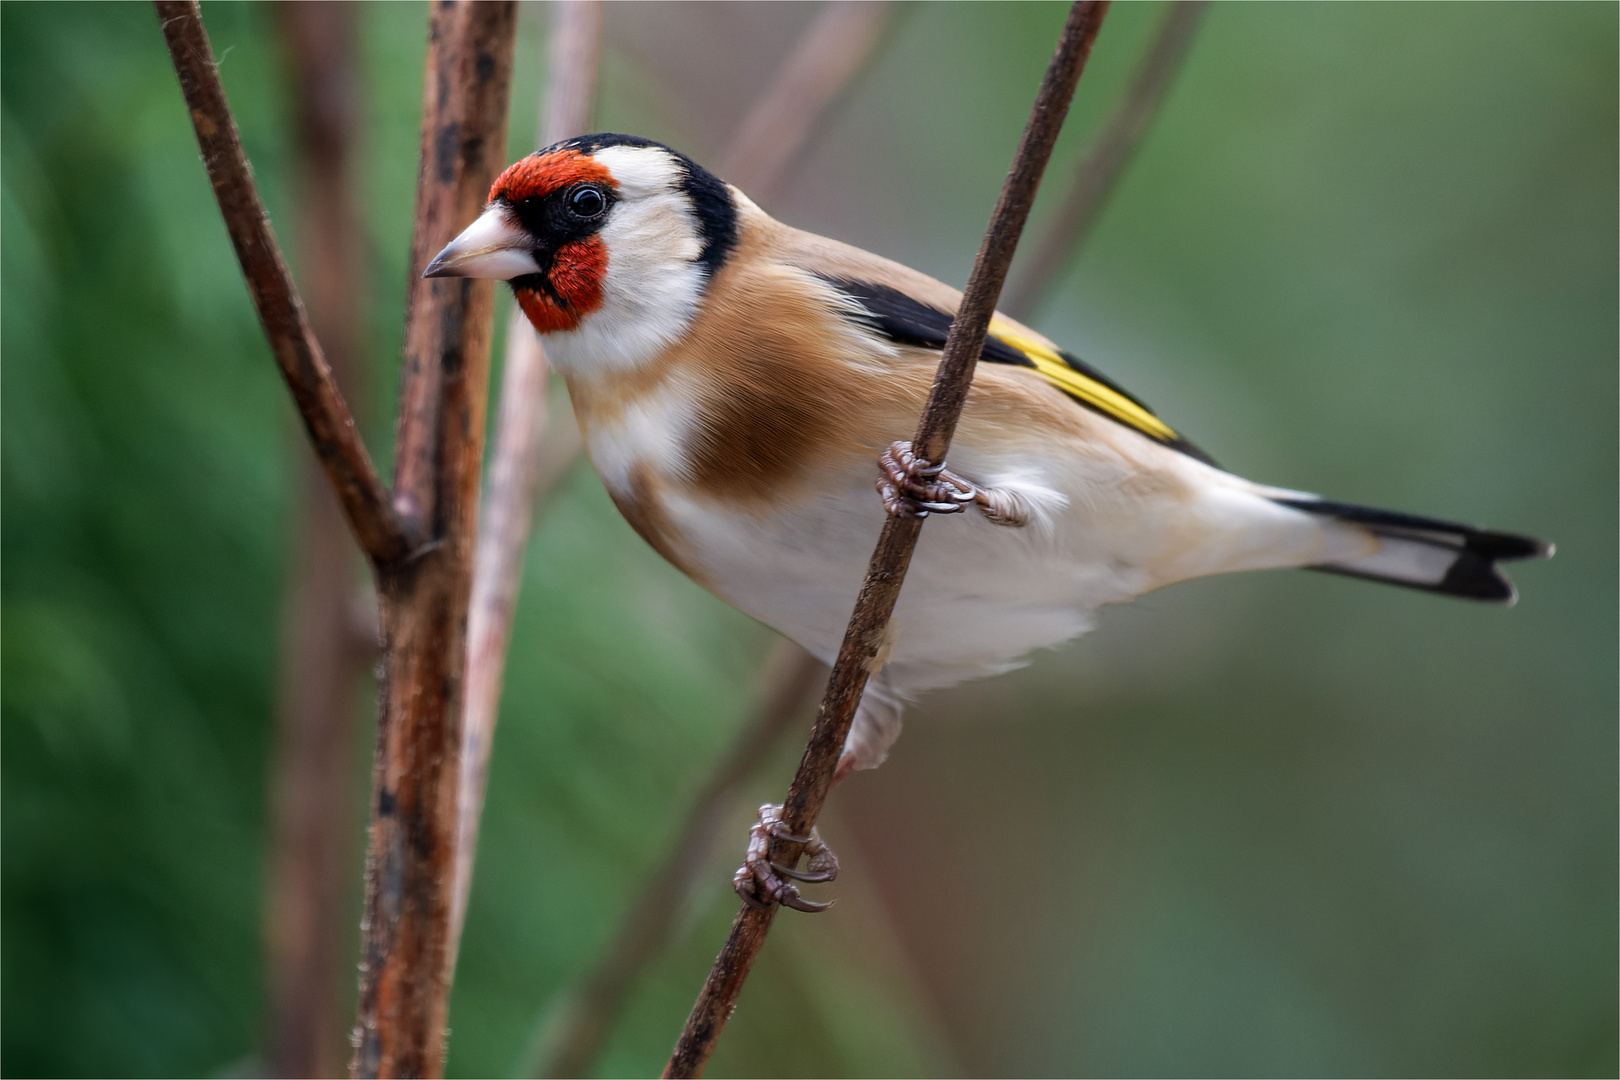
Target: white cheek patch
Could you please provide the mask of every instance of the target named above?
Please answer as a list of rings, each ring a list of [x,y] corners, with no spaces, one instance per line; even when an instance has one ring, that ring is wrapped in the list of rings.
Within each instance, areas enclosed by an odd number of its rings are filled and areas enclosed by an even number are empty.
[[[695,317],[706,274],[696,261],[702,250],[701,232],[684,195],[678,190],[679,165],[664,152],[653,148],[611,147],[600,151],[595,158],[613,172],[619,198],[599,233],[609,252],[601,307],[585,317],[578,329],[546,336],[548,353],[559,370],[587,377],[593,372],[637,367],[677,340]]]

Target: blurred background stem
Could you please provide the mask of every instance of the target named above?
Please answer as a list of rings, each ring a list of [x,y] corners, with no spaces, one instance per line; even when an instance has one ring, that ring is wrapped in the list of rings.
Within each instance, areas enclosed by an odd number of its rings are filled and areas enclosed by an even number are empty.
[[[1072,262],[1107,202],[1109,196],[1141,142],[1184,60],[1209,0],[1173,0],[1119,100],[1079,162],[1057,211],[1044,227],[1028,258],[1022,259],[1000,307],[1015,319],[1031,319],[1062,269]]]
[[[685,911],[704,871],[708,869],[715,840],[730,818],[744,785],[795,722],[805,719],[815,694],[824,683],[827,668],[793,642],[778,640],[762,669],[756,703],[740,732],[693,802],[658,863],[589,973],[548,1017],[535,1074],[542,1077],[589,1076],[625,1000],[640,976],[665,950],[677,919]]]
[[[780,640],[762,665],[756,699],[733,743],[699,793],[644,888],[623,917],[598,962],[556,1010],[548,1010],[534,1072],[547,1078],[586,1075],[596,1060],[626,997],[645,968],[660,956],[707,863],[706,857],[745,783],[795,720],[802,718],[827,669],[795,643]],[[870,64],[893,19],[894,4],[867,0],[832,0],[804,32],[742,123],[724,154],[722,176],[754,198],[769,198],[796,155],[802,152],[824,118]],[[568,416],[558,426],[566,426],[577,435],[577,427]]]
[[[772,198],[788,166],[804,148],[827,113],[870,62],[883,35],[892,22],[892,3],[887,0],[830,0],[823,7],[746,116],[720,160],[717,173],[757,201]]]
[[[297,533],[284,606],[267,902],[268,942],[267,1059],[273,1076],[335,1077],[343,1072],[358,892],[355,866],[361,849],[357,757],[362,686],[377,653],[375,601],[359,591],[365,569],[336,498],[312,455],[299,446]],[[293,103],[295,165],[300,234],[300,276],[306,287],[310,325],[347,400],[366,401],[370,382],[363,339],[367,304],[366,247],[355,201],[353,164],[360,85],[356,65],[355,9],[345,2],[277,3]]]

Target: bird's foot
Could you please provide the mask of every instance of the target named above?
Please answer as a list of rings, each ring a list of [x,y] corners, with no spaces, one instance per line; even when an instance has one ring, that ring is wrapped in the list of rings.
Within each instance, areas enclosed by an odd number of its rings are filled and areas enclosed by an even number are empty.
[[[744,863],[733,876],[734,889],[748,906],[763,911],[775,903],[809,913],[824,911],[834,902],[815,902],[804,899],[795,885],[783,878],[790,878],[809,883],[830,882],[836,878],[839,869],[837,857],[821,840],[814,828],[807,838],[787,833],[781,819],[781,805],[765,804],[760,807],[758,822],[751,827]],[[773,863],[769,859],[769,850],[772,839],[805,844],[804,853],[809,858],[803,871]]]
[[[976,500],[977,492],[972,484],[947,470],[944,463],[933,465],[916,455],[909,441],[895,441],[880,455],[879,463],[883,473],[876,485],[889,514],[899,517],[926,517],[932,513],[959,513]]]
[[[994,524],[1017,527],[1028,523],[1029,513],[1025,503],[1011,492],[979,487],[947,469],[944,462],[934,466],[916,455],[909,441],[896,441],[880,455],[879,462],[883,472],[876,485],[888,514],[899,517],[925,517],[930,514],[959,513],[974,503],[987,519]]]

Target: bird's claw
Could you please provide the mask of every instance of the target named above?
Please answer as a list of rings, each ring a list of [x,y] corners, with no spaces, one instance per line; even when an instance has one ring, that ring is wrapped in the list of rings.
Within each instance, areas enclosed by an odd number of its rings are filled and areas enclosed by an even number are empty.
[[[836,856],[822,841],[814,828],[808,836],[795,836],[787,831],[781,820],[782,806],[767,804],[760,807],[758,822],[750,828],[749,841],[744,863],[733,876],[734,889],[748,906],[757,910],[765,910],[776,904],[811,913],[823,911],[832,906],[833,901],[817,902],[805,899],[787,877],[811,884],[835,880],[839,868]],[[772,839],[805,844],[804,853],[808,858],[804,871],[770,862],[769,850]]]
[[[925,517],[932,513],[959,513],[978,499],[978,492],[972,484],[947,470],[944,462],[934,465],[917,456],[908,441],[895,441],[878,457],[882,473],[876,484],[887,512],[896,517]]]

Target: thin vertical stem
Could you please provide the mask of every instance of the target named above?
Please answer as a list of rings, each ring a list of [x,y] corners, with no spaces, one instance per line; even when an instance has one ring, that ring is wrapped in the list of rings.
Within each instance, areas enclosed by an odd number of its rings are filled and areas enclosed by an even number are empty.
[[[667,856],[651,874],[640,896],[625,913],[607,948],[565,1005],[559,1022],[549,1031],[537,1069],[541,1076],[584,1075],[597,1057],[636,978],[664,948],[683,900],[693,890],[702,861],[696,854],[711,846],[741,785],[810,702],[823,665],[799,647],[784,640],[771,652],[753,709],[670,843]],[[723,157],[722,175],[752,196],[769,190],[871,60],[894,17],[895,5],[879,0],[833,0],[803,34],[734,137]],[[580,450],[578,427],[568,417],[547,430],[540,457],[538,490],[547,491]]]
[[[503,159],[516,14],[513,2],[440,1],[432,4],[424,86],[421,148],[396,455],[394,499],[410,515],[429,524],[433,541],[419,557],[378,575],[385,654],[372,797],[356,1050],[351,1070],[357,1077],[441,1075],[450,972],[450,936],[467,624],[494,298],[490,281],[419,277],[430,256],[477,216]]]
[[[592,114],[600,65],[604,0],[558,0],[553,7],[553,29],[549,53],[550,72],[536,145],[542,147],[569,137],[587,132]]]

